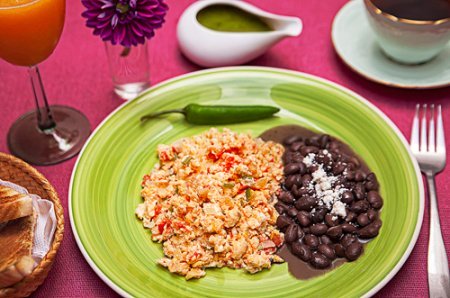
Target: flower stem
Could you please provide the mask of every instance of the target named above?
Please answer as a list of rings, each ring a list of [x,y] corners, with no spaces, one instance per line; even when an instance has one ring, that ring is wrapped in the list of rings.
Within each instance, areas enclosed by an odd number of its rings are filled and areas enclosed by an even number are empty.
[[[121,58],[122,57],[124,57],[128,56],[131,51],[131,47],[124,47],[123,51],[120,53]]]

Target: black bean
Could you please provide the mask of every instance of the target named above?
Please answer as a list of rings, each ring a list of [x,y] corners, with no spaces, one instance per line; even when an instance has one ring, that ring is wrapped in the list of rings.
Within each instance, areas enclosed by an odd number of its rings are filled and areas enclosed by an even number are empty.
[[[378,211],[377,211],[373,209],[369,209],[367,212],[368,217],[371,222],[372,222],[376,219],[378,218]]]
[[[315,268],[319,269],[323,269],[327,268],[331,265],[331,261],[321,253],[314,252],[316,253],[313,253],[312,257],[310,260],[310,264]]]
[[[327,164],[329,160],[328,156],[324,155],[320,153],[317,156],[316,154],[315,161],[318,163],[323,164]]]
[[[357,183],[354,188],[353,191],[354,195],[357,200],[361,200],[365,198],[365,187],[363,183]]]
[[[334,154],[336,157],[333,159],[337,162],[342,162],[342,156],[341,152],[342,153],[340,148],[336,148],[338,149],[327,149],[332,153],[330,154]]]
[[[317,236],[318,236],[322,235],[326,233],[328,229],[327,225],[326,225],[322,223],[317,223],[319,224],[315,224],[310,227],[311,233]]]
[[[342,193],[341,201],[346,204],[350,204],[354,199],[354,196],[352,192],[350,191],[346,191]]]
[[[306,245],[299,242],[293,242],[291,246],[292,253],[297,256],[302,260],[306,262],[307,262],[311,259],[312,255],[312,253],[309,247]]]
[[[323,244],[332,244],[333,242],[327,235],[323,235],[321,236],[320,237],[320,242]]]
[[[287,151],[283,156],[283,160],[285,164],[302,162],[303,161],[303,157],[300,152],[295,152]]]
[[[282,229],[288,226],[292,223],[292,220],[288,217],[284,215],[280,215],[277,219],[276,224],[279,229]]]
[[[370,221],[367,214],[365,213],[361,213],[357,218],[357,220],[358,224],[362,227],[367,226],[370,222]]]
[[[344,247],[345,248],[347,247],[354,242],[358,242],[358,239],[354,236],[350,234],[347,234],[343,236],[340,242]]]
[[[341,226],[334,226],[336,227],[332,227],[327,230],[326,235],[333,239],[339,239],[341,236],[343,231]]]
[[[309,185],[312,180],[312,176],[310,174],[306,174],[301,177],[301,185],[305,187],[308,187]]]
[[[378,182],[374,181],[368,181],[365,183],[365,187],[366,191],[371,191],[378,190],[379,186]]]
[[[367,181],[376,181],[377,183],[377,178],[375,173],[372,172],[368,174],[366,178]]]
[[[304,211],[299,211],[296,216],[299,223],[302,227],[305,227],[310,225],[311,223],[310,214],[308,212]]]
[[[281,194],[279,196],[279,200],[287,204],[293,204],[295,199],[292,193],[287,191],[283,191],[285,192],[281,192]]]
[[[361,201],[357,201],[353,202],[350,209],[354,212],[358,214],[365,212],[369,209],[369,202],[368,202],[365,200],[359,200]]]
[[[324,218],[324,216],[320,213],[316,211],[317,212],[312,212],[311,214],[311,218],[313,223],[319,223],[323,222]]]
[[[379,229],[379,227],[380,229],[382,225],[382,221],[380,219],[376,219],[378,220],[375,220],[372,224]]]
[[[293,135],[291,136],[290,136],[284,139],[283,143],[286,145],[290,145],[294,143],[294,142],[301,141],[303,139],[301,135]]]
[[[286,175],[290,175],[298,173],[300,168],[299,163],[290,163],[284,166],[284,174]]]
[[[334,184],[336,186],[334,187],[339,186],[344,186],[344,185],[347,181],[347,179],[343,176],[338,176]]]
[[[337,256],[340,257],[345,257],[345,248],[341,245],[343,244],[338,243],[334,245],[334,249]]]
[[[274,206],[276,210],[280,215],[287,211],[288,207],[287,205],[281,202],[277,202]]]
[[[340,158],[339,154],[333,153],[335,152],[330,152],[330,147],[329,149],[329,153],[331,157],[332,160],[337,162]]]
[[[319,152],[319,148],[315,146],[303,146],[300,150],[300,151],[303,156],[307,156],[308,154],[313,153],[315,154]]]
[[[288,208],[286,212],[289,216],[295,218],[298,212],[298,210],[293,206],[292,206]]]
[[[297,240],[298,238],[298,228],[297,224],[292,224],[290,225],[289,225],[284,234],[285,234],[285,240],[287,243],[291,243]]]
[[[341,225],[343,232],[348,233],[353,233],[358,229],[355,226],[349,223],[345,223]]]
[[[307,170],[308,170],[309,173],[313,173],[319,169],[319,166],[317,165],[312,165],[310,166],[309,166]]]
[[[383,205],[383,201],[381,197],[377,191],[371,190],[367,195],[367,200],[374,209],[380,209]]]
[[[349,162],[350,158],[349,154],[348,156],[344,151],[341,155],[341,161],[347,163]]]
[[[366,178],[366,174],[361,170],[357,170],[355,173],[355,181],[360,182],[364,181]]]
[[[299,151],[302,146],[303,148],[304,144],[303,142],[293,142],[295,143],[291,144],[290,149],[292,151]]]
[[[298,193],[302,195],[310,195],[314,194],[314,191],[306,188],[305,187],[301,187],[300,189],[299,187]]]
[[[318,251],[324,255],[330,260],[332,261],[333,260],[336,258],[336,254],[334,250],[330,245],[324,244],[320,244],[318,247]]]
[[[345,170],[346,166],[344,164],[340,163],[339,163],[335,165],[332,170],[333,175],[336,176],[340,174]]]
[[[316,203],[316,199],[310,196],[303,196],[295,202],[295,207],[299,210],[303,210],[307,211],[311,210]]]
[[[299,225],[298,228],[298,239],[302,239],[303,238],[305,234],[301,227]]]
[[[380,229],[382,224],[381,220],[377,219],[375,221],[366,226],[362,228],[357,231],[357,235],[362,239],[369,239],[374,237],[378,235]]]
[[[296,180],[296,175],[292,175],[287,177],[284,183],[287,188],[290,189],[291,189],[294,184],[295,184]]]
[[[347,214],[345,218],[346,223],[347,222],[351,222],[353,221],[357,218],[357,214],[355,212],[351,211],[348,211],[347,209]]]
[[[329,148],[330,150],[339,149],[340,147],[340,143],[336,141],[331,141],[329,144]]]
[[[348,167],[345,172],[345,175],[344,176],[347,180],[352,181],[355,179],[355,173],[354,171],[349,169]]]
[[[305,174],[307,169],[306,165],[302,162],[300,162],[296,164],[300,165],[299,166],[299,172],[301,175]]]
[[[361,255],[363,251],[363,248],[362,244],[358,241],[352,243],[346,248],[345,253],[346,258],[350,261],[354,261],[355,260]]]
[[[330,227],[336,226],[338,225],[338,221],[337,217],[331,214],[326,214],[324,219],[326,224]]]
[[[316,136],[311,137],[306,139],[305,142],[306,145],[311,146],[319,147],[320,145],[319,140],[319,136],[316,135]]]
[[[349,164],[354,164],[356,168],[358,168],[362,165],[361,164],[358,158],[357,158],[353,156],[349,158]]]
[[[302,195],[299,190],[301,189],[296,185],[294,184],[291,188],[290,190],[294,197],[298,199],[298,197],[299,199]]]
[[[320,148],[325,149],[330,141],[331,139],[329,135],[324,134],[319,137],[319,144]]]
[[[310,234],[306,234],[303,239],[304,243],[310,247],[310,248],[315,249],[316,249],[319,244],[320,243],[318,238],[314,235]]]

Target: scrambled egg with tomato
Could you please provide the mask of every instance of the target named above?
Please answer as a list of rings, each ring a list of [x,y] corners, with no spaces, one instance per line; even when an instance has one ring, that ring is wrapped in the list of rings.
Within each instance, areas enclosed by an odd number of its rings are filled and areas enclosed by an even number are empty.
[[[221,132],[213,128],[200,135],[180,140],[171,145],[158,145],[159,162],[149,175],[144,176],[142,184],[142,195],[144,202],[137,207],[136,214],[143,222],[144,227],[151,229],[151,240],[162,243],[165,257],[159,260],[159,264],[167,268],[170,272],[182,275],[187,279],[199,278],[205,275],[205,268],[218,267],[242,268],[252,274],[270,266],[274,262],[284,262],[275,252],[284,243],[284,235],[277,230],[275,225],[278,214],[274,207],[283,175],[283,168],[281,158],[284,150],[281,145],[253,138],[248,134],[238,134],[226,128]]]

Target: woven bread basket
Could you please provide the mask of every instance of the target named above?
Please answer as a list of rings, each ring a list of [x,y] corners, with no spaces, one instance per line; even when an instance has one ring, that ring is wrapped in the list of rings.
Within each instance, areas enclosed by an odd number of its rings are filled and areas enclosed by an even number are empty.
[[[30,275],[26,276],[23,280],[13,286],[0,289],[0,297],[22,297],[29,296],[36,288],[42,284],[51,268],[58,249],[62,240],[64,227],[63,209],[57,194],[53,187],[44,176],[31,166],[23,161],[10,155],[6,154],[0,152],[0,179],[15,183],[27,189],[29,193],[36,194],[45,199],[51,200],[54,205],[57,223],[53,241],[49,251]]]

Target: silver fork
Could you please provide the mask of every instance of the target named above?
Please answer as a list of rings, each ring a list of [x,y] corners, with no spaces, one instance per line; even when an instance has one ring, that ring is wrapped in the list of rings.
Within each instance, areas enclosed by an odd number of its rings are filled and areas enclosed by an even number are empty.
[[[441,106],[437,106],[437,118],[435,121],[435,106],[431,104],[431,118],[427,126],[427,105],[423,105],[421,121],[419,120],[420,106],[418,103],[413,123],[411,137],[411,149],[419,164],[421,170],[425,175],[427,179],[430,205],[430,231],[428,251],[428,277],[429,293],[431,298],[438,297],[445,297],[450,298],[450,287],[448,262],[441,231],[438,210],[435,180],[435,175],[444,169],[446,162],[446,153],[444,131]],[[427,134],[427,127],[428,125],[428,137]]]

